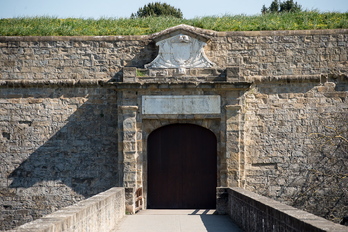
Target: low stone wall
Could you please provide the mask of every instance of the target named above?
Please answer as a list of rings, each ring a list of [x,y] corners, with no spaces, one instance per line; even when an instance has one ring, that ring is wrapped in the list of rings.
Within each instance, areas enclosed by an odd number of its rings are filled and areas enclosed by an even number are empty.
[[[125,192],[124,188],[112,188],[108,190],[76,204],[55,212],[35,221],[23,225],[13,230],[8,231],[11,232],[69,232],[78,231],[99,232],[101,231],[106,232],[115,229],[117,222],[125,215]]]
[[[315,232],[330,231],[341,232],[347,231],[347,227],[340,225],[306,212],[278,202],[246,190],[239,188],[224,189],[228,194],[228,205],[227,212],[235,223],[246,232],[251,231],[263,231],[282,232],[289,231],[293,232],[308,231]],[[222,190],[220,188],[219,193],[220,197],[224,195]]]

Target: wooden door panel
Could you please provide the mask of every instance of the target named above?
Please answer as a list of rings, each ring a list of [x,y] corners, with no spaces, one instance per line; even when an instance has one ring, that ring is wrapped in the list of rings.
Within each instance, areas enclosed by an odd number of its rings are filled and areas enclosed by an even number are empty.
[[[190,124],[175,124],[166,126],[154,131],[149,137],[148,144],[148,208],[215,208],[216,170],[217,161],[216,160],[216,137],[212,132],[202,127]]]

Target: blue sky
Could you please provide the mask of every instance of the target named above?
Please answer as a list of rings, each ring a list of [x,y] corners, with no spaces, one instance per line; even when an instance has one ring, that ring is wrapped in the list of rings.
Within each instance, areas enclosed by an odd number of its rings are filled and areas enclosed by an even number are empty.
[[[4,0],[0,0],[0,18],[6,18],[30,16],[52,16],[60,18],[74,17],[77,18],[93,18],[97,19],[102,17],[125,18],[130,17],[131,13],[135,13],[139,8],[151,2],[164,2],[178,8],[183,12],[184,18],[190,19],[195,17],[206,16],[221,16],[225,14],[243,14],[252,15],[259,14],[263,4],[268,7],[273,0],[184,0],[92,0]],[[294,0],[305,9],[317,9],[323,12],[329,11],[348,12],[348,0]]]

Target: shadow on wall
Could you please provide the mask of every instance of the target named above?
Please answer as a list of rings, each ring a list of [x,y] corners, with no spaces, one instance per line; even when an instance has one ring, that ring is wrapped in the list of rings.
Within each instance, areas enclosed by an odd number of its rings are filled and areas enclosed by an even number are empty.
[[[30,150],[36,143],[45,142],[39,147],[8,176],[12,181],[9,188],[19,188],[42,187],[48,194],[57,195],[66,195],[66,186],[70,187],[73,191],[85,197],[89,197],[110,188],[118,185],[117,160],[117,116],[116,95],[113,90],[100,88],[96,89],[82,89],[70,88],[57,91],[48,98],[44,96],[48,90],[32,90],[38,92],[32,101],[38,103],[30,104],[38,109],[22,113],[32,115],[32,119],[15,122],[13,126],[22,128],[26,134],[19,138],[15,130],[13,136],[17,144],[23,144],[22,151]],[[55,134],[47,140],[48,134]],[[23,160],[24,154],[17,158]],[[41,112],[37,116],[34,112]],[[82,98],[85,102],[81,103]]]
[[[130,53],[130,51],[132,51],[132,55],[134,52],[134,56],[129,56],[124,58],[123,61],[123,67],[129,67],[144,68],[145,65],[150,63],[151,62],[157,57],[159,50],[154,41],[151,41],[148,45],[143,44],[146,42],[140,42],[141,46],[137,47],[137,46],[134,47],[130,50],[127,50],[126,53]],[[112,80],[117,82],[121,82],[123,77],[123,70],[121,69],[113,76]]]

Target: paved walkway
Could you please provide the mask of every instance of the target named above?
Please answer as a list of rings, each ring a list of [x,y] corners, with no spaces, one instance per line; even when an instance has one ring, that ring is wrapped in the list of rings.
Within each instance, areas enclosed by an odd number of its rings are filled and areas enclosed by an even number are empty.
[[[134,215],[126,215],[122,221],[120,222],[116,231],[119,232],[185,232],[242,232],[231,220],[227,215],[214,215],[215,210],[144,210]]]

